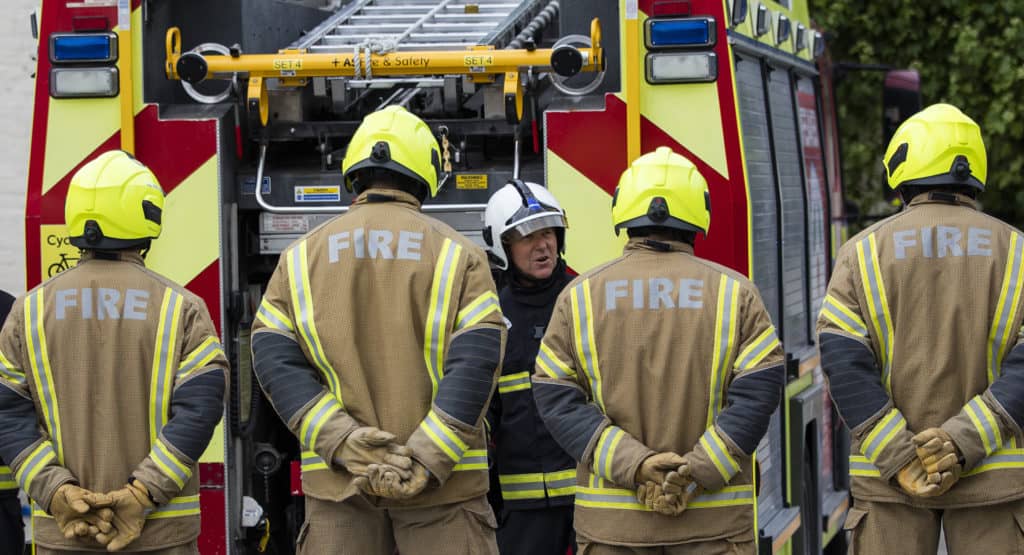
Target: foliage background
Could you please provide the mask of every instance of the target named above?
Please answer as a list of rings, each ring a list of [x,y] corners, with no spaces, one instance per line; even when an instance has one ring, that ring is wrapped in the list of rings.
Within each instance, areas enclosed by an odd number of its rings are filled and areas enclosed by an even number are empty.
[[[1024,0],[965,2],[961,0],[890,0],[866,2],[859,0],[810,0],[810,10],[816,25],[824,29],[833,61],[869,64],[886,64],[899,68],[913,68],[920,72],[923,106],[943,101],[957,106],[980,124],[988,153],[988,177],[986,191],[981,199],[986,211],[1020,228],[1024,223],[1024,121]],[[884,72],[849,72],[837,85],[838,111],[844,160],[843,177],[848,198],[858,205],[862,217],[879,216],[895,210],[883,197],[887,188],[881,162],[884,151],[881,102]]]

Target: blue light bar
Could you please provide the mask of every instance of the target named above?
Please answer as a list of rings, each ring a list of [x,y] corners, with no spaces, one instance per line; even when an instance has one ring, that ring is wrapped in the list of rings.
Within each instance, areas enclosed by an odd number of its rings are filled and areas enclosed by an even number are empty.
[[[116,61],[118,57],[117,38],[114,33],[56,33],[50,36],[49,47],[49,56],[52,63],[107,63]]]
[[[715,20],[710,17],[700,17],[696,18],[649,18],[645,25],[645,41],[648,49],[708,47],[714,45],[716,37]]]

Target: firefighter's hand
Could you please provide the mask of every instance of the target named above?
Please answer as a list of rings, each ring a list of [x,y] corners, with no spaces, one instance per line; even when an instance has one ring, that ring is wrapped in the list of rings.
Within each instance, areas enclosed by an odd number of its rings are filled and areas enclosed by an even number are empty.
[[[110,499],[112,512],[113,530],[108,533],[100,532],[95,537],[98,542],[105,546],[107,550],[112,552],[124,549],[141,535],[147,514],[155,507],[154,503],[150,500],[148,490],[141,482],[134,480],[122,488],[102,495]],[[96,497],[86,499],[91,503],[91,499],[99,499],[99,494],[91,494]]]
[[[429,482],[430,475],[426,468],[414,460],[411,469],[405,472],[386,464],[374,464],[369,466],[367,476],[357,478],[354,483],[368,494],[391,499],[408,499],[417,495],[425,489]]]
[[[929,475],[920,459],[915,458],[897,473],[897,481],[903,491],[912,496],[917,497],[934,497],[944,492],[942,483],[934,483],[929,480]]]
[[[410,478],[412,466],[411,450],[407,447],[398,443],[396,436],[375,427],[367,426],[355,429],[342,444],[335,453],[332,461],[334,465],[343,467],[355,476],[367,476],[369,466],[373,464],[382,464],[391,466],[404,480]]]
[[[94,536],[100,533],[109,533],[113,528],[111,523],[112,517],[112,511],[108,508],[112,502],[108,497],[99,495],[78,486],[68,483],[58,487],[50,502],[49,511],[54,518],[65,538]],[[90,495],[96,496],[89,500]]]
[[[962,465],[958,449],[949,434],[940,428],[930,428],[919,433],[912,438],[916,448],[916,453],[927,474],[927,483],[938,486],[938,491],[932,495],[940,495],[946,492],[958,481],[962,471]]]
[[[672,516],[677,516],[683,512],[691,500],[701,494],[703,490],[692,477],[688,462],[684,462],[675,470],[668,473],[662,486],[665,498],[665,504],[673,509]]]
[[[680,455],[672,452],[665,452],[652,455],[646,458],[637,469],[635,477],[635,482],[637,486],[651,482],[658,484],[662,484],[665,480],[667,473],[678,468],[682,464],[686,462]]]

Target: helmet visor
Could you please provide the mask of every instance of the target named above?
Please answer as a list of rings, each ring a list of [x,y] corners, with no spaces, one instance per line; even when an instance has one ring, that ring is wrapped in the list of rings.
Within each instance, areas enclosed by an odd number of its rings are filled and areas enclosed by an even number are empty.
[[[529,235],[537,231],[550,228],[565,228],[566,224],[564,216],[558,212],[543,212],[523,220],[510,227],[504,234],[503,239],[518,239]]]

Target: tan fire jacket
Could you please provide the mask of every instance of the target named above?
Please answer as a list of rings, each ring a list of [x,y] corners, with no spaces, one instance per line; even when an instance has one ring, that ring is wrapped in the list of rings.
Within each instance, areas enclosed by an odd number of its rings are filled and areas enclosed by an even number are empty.
[[[576,278],[560,295],[537,358],[533,392],[542,415],[554,438],[578,460],[575,525],[579,534],[602,543],[628,545],[666,545],[752,534],[754,520],[751,457],[780,399],[783,377],[783,351],[755,286],[740,274],[694,256],[690,245],[631,239],[620,258]],[[694,476],[705,489],[678,518],[647,511],[635,498],[635,473],[646,456],[665,451],[695,454]]]
[[[482,417],[500,371],[505,328],[484,251],[440,221],[421,214],[415,197],[401,192],[372,189],[360,195],[351,210],[307,234],[284,252],[268,285],[253,327],[253,357],[256,376],[281,418],[298,437],[303,447],[303,486],[306,494],[319,499],[339,501],[359,493],[345,467],[332,464],[335,453],[355,427],[373,426],[394,434],[414,449],[415,457],[432,473],[434,486],[408,501],[375,500],[385,505],[426,506],[455,502],[484,494],[488,488],[486,445]]]
[[[11,463],[15,478],[36,504],[34,540],[45,547],[70,550],[103,550],[94,540],[65,539],[46,511],[56,487],[71,482],[101,493],[120,488],[133,476],[148,488],[158,507],[148,518],[140,538],[131,544],[131,550],[152,550],[183,544],[196,539],[200,529],[197,462],[223,412],[227,362],[203,300],[143,266],[141,257],[133,251],[105,260],[86,254],[76,267],[55,277],[18,299],[0,337],[0,454]]]
[[[1019,231],[978,211],[969,197],[944,193],[919,194],[904,211],[863,231],[841,247],[818,321],[822,365],[828,377],[831,395],[854,437],[850,464],[853,496],[862,499],[905,503],[926,507],[957,507],[992,504],[1024,497],[1024,452],[1020,427],[1024,420],[1024,345],[1021,338],[1024,236]],[[911,437],[923,429],[940,426],[951,434],[965,461],[965,476],[947,493],[931,500],[904,496],[893,478],[915,455]]]

